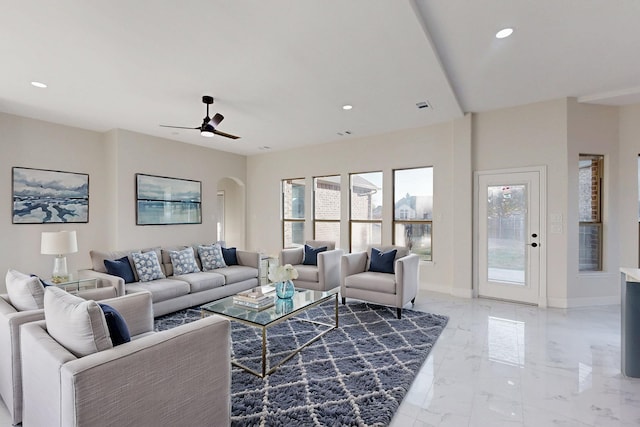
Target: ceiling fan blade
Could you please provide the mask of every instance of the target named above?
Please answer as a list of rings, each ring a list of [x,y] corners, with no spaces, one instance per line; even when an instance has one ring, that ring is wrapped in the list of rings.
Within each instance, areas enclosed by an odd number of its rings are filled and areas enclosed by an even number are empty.
[[[176,126],[164,125],[160,125],[158,126],[170,128],[183,129],[200,129],[200,127],[186,127]]]
[[[214,134],[225,137],[233,139],[238,139],[241,137],[219,131],[214,129],[213,132]]]
[[[224,118],[224,116],[218,113],[216,113],[209,123],[213,126],[216,127]]]

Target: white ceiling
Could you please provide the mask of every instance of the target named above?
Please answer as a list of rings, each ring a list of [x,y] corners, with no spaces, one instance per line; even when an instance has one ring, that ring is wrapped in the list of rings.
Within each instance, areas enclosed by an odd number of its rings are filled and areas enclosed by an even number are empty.
[[[115,0],[100,2],[93,0],[3,0],[0,16],[0,111],[98,131],[120,128],[247,155],[263,152],[261,146],[277,150],[423,126],[457,118],[465,112],[478,112],[569,96],[583,101],[614,105],[640,102],[640,0],[248,0]],[[197,130],[171,130],[158,125],[199,126],[206,112],[201,95],[212,95],[216,100],[211,111],[226,116],[218,130],[242,136],[237,140],[201,137]],[[508,25],[516,29],[511,38],[496,40],[495,32]],[[31,87],[32,80],[48,83],[47,90]],[[432,107],[419,110],[415,104],[426,100]],[[342,111],[342,104],[353,104],[352,111]]]

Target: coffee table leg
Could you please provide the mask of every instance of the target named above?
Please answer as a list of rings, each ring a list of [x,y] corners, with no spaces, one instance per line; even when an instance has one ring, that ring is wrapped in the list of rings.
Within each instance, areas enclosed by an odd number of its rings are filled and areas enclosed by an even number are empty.
[[[339,325],[338,322],[338,295],[336,292],[335,297],[335,325],[336,329]]]
[[[266,327],[262,327],[262,377],[264,378],[266,375]]]

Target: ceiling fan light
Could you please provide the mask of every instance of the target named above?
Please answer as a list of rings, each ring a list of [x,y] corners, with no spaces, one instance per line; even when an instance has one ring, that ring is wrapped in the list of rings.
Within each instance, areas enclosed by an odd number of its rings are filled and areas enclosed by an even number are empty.
[[[206,137],[213,137],[214,135],[214,127],[208,123],[201,128],[201,136]]]

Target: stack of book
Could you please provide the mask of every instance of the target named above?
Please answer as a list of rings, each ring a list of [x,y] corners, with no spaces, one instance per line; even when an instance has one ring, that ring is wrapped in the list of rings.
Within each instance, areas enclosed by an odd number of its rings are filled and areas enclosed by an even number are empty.
[[[251,290],[247,291],[243,291],[233,296],[233,303],[238,306],[245,308],[260,310],[270,307],[274,305],[274,299],[273,295],[266,295],[261,292],[258,292]]]

